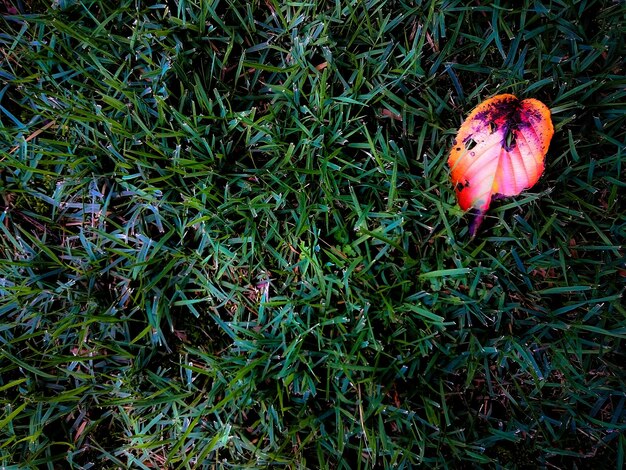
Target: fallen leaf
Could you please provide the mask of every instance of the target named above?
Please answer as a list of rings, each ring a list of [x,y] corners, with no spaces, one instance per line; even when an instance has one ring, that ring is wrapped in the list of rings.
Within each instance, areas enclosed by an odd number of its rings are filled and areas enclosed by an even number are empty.
[[[544,159],[554,132],[549,109],[541,102],[535,99],[520,100],[512,94],[502,94],[486,100],[476,107],[470,114],[459,129],[448,159],[448,163],[451,169],[451,178],[456,190],[459,205],[464,210],[475,209],[476,216],[470,225],[470,236],[475,235],[493,199],[517,195],[536,184],[544,169]]]

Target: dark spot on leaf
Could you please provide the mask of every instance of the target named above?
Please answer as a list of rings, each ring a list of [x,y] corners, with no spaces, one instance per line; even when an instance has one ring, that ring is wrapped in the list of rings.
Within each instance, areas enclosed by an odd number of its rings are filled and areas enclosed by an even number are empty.
[[[536,123],[542,122],[543,118],[539,110],[533,107],[529,106],[524,106],[522,112],[520,113],[521,119],[521,123],[527,125],[532,125],[533,122]]]
[[[466,150],[470,150],[474,148],[477,144],[473,139],[469,138],[468,139],[464,141],[464,143]]]
[[[491,109],[487,109],[489,110],[482,111],[476,114],[475,119],[479,121],[484,122],[490,119],[491,112]]]
[[[490,131],[492,133],[496,131],[500,125],[505,124],[515,128],[519,122],[519,114],[521,102],[516,98],[507,98],[490,105],[486,110],[477,114],[475,119],[478,119],[484,123],[489,123]]]

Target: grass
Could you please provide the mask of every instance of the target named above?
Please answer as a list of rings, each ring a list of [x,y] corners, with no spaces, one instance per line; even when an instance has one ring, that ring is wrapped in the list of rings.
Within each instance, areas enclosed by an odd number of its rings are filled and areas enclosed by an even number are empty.
[[[180,0],[54,1],[0,1],[0,185],[4,211],[0,215],[0,459],[1,468],[314,468],[623,468],[626,445],[626,310],[622,299],[625,287],[626,9],[622,1],[442,1],[266,2]],[[556,130],[542,178],[534,189],[494,205],[476,238],[468,237],[468,217],[457,207],[445,160],[461,120],[483,99],[503,92],[542,99],[551,109]]]

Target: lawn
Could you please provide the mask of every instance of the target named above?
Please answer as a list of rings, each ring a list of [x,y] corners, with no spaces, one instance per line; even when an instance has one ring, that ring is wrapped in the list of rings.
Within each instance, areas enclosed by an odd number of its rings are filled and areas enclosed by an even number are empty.
[[[293,469],[440,468],[624,468],[626,441],[626,155],[626,6],[622,0],[424,1],[377,0],[281,2],[274,0],[120,0],[0,0],[0,467],[10,469],[114,469],[289,468]],[[468,233],[471,217],[459,208],[446,161],[460,124],[479,102],[501,93],[542,100],[550,109],[555,130],[539,184],[518,196],[494,202],[475,238]]]

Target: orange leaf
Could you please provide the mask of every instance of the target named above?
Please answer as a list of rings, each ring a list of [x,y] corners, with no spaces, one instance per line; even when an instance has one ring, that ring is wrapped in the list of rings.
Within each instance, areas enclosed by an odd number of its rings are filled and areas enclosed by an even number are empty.
[[[460,128],[449,156],[448,163],[451,169],[451,178],[455,186],[459,205],[463,210],[474,209],[477,215],[470,226],[470,234],[474,236],[493,198],[517,195],[536,184],[544,169],[544,159],[554,132],[549,109],[541,102],[535,99],[520,100],[512,94],[502,94],[486,100],[476,107],[469,115]]]

